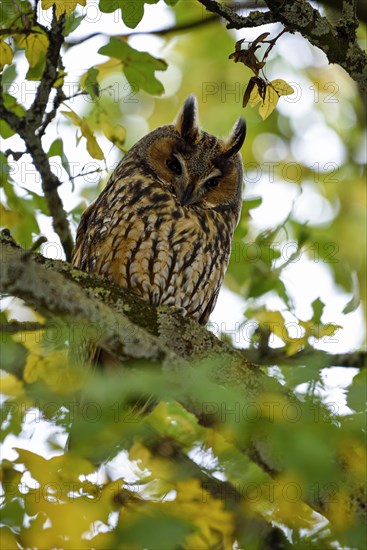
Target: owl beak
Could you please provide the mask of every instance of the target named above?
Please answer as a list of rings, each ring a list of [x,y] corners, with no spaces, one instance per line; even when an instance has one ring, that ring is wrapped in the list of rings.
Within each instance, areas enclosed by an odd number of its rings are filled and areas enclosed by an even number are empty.
[[[186,206],[195,202],[196,202],[196,199],[194,191],[194,185],[193,183],[189,183],[185,188],[177,190],[178,191],[176,194],[178,199],[181,206]]]

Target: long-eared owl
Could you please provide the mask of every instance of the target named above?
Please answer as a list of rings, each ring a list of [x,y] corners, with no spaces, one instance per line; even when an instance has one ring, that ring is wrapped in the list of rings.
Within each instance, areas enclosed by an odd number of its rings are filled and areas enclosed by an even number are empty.
[[[246,127],[244,120],[239,118],[225,142],[198,127],[196,97],[190,96],[186,100],[173,124],[160,127],[149,133],[134,145],[117,166],[104,189],[96,200],[81,216],[72,263],[82,270],[103,275],[125,288],[131,289],[150,304],[171,306],[205,325],[215,305],[230,255],[232,237],[240,215],[243,171],[240,149],[245,139]]]

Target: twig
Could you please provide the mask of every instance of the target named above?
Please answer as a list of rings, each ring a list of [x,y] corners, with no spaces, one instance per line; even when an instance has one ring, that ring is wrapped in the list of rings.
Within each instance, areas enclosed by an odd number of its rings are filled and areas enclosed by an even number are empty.
[[[59,107],[67,99],[61,86],[57,88],[57,91],[53,103],[53,109],[46,114],[42,124],[37,131],[37,135],[41,138],[44,134],[48,126],[52,121],[56,115]]]
[[[33,332],[40,331],[45,329],[45,327],[42,323],[29,321],[22,322],[14,320],[12,320],[7,323],[0,323],[0,332],[7,334],[15,334],[21,332]]]
[[[37,251],[39,247],[43,244],[47,242],[47,238],[46,237],[41,235],[41,236],[36,239],[31,246],[27,251],[29,253],[31,253]]]
[[[213,15],[206,18],[203,18],[190,22],[172,26],[167,28],[155,29],[148,31],[132,31],[116,36],[120,38],[124,38],[132,36],[150,34],[154,35],[163,36],[168,34],[177,33],[188,31],[196,28],[202,26],[209,24],[219,19],[218,15]],[[95,32],[88,35],[77,40],[71,41],[66,41],[64,45],[68,48],[73,47],[98,36],[110,36],[105,33],[101,32]]]
[[[20,34],[28,36],[28,35],[33,34],[39,34],[39,31],[31,29],[19,28],[21,29],[0,29],[0,36],[7,36]]]
[[[102,171],[103,170],[99,168],[97,169],[86,172],[81,171],[80,173],[75,175],[76,176],[70,176],[67,180],[71,182],[77,178],[81,177],[85,177],[85,176],[97,173],[101,173]]]
[[[27,154],[27,152],[25,151],[17,152],[10,149],[7,149],[4,153],[4,154],[6,157],[13,156],[14,160],[17,161],[25,154]]]
[[[332,354],[319,350],[303,350],[289,357],[284,350],[270,348],[266,342],[266,346],[259,347],[256,349],[242,350],[243,355],[250,361],[262,365],[284,365],[298,367],[301,365],[306,365],[311,363],[320,365],[320,368],[324,368],[340,366],[347,368],[363,368],[367,367],[367,352],[362,350],[350,353]]]

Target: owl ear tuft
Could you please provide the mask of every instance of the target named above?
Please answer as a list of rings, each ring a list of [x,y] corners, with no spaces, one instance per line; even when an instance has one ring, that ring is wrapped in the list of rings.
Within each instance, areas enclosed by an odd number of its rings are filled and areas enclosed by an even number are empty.
[[[239,118],[236,122],[228,138],[225,143],[225,156],[228,157],[232,156],[238,152],[242,146],[244,142],[246,135],[246,123],[243,118]]]
[[[197,100],[195,96],[190,95],[185,101],[177,116],[176,120],[174,124],[177,130],[181,135],[185,141],[191,142],[195,142],[197,138],[199,131],[197,112],[198,112],[197,104]]]

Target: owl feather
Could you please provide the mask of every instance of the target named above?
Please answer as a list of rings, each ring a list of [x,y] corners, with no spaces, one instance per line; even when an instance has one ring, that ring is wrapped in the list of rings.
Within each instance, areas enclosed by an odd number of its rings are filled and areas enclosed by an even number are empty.
[[[205,325],[215,305],[230,256],[233,233],[238,222],[241,208],[243,169],[240,151],[246,135],[246,126],[243,119],[238,119],[227,139],[222,140],[202,130],[198,122],[196,97],[188,96],[173,124],[156,128],[135,144],[119,163],[102,192],[83,214],[78,229],[72,263],[82,270],[99,274],[132,291],[154,306],[165,305]]]

